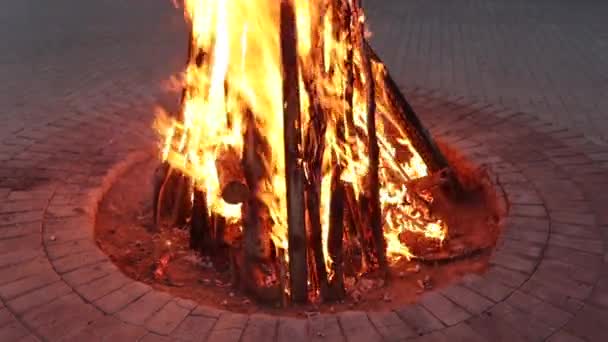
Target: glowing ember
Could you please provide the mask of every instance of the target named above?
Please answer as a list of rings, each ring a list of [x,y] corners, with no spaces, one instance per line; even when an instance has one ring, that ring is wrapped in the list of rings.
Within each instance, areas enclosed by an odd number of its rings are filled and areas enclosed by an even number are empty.
[[[223,155],[229,150],[242,160],[246,144],[245,135],[249,125],[254,125],[267,150],[263,154],[263,177],[255,194],[268,210],[272,241],[277,249],[287,250],[287,223],[282,91],[283,73],[280,48],[279,0],[186,0],[184,5],[186,17],[192,26],[192,48],[190,62],[183,75],[184,96],[181,115],[176,120],[162,113],[158,116],[157,127],[162,136],[162,160],[191,178],[195,187],[205,193],[208,210],[225,218],[230,224],[241,225],[242,204],[229,204],[222,198],[221,176]],[[302,127],[309,128],[313,101],[318,103],[324,108],[326,129],[324,140],[320,210],[324,256],[329,268],[328,238],[329,224],[330,185],[335,163],[342,166],[341,180],[351,186],[357,199],[366,194],[369,165],[367,142],[367,121],[364,83],[371,80],[349,80],[346,62],[348,53],[352,52],[352,70],[362,70],[362,53],[343,32],[338,31],[335,22],[341,20],[340,9],[325,0],[294,0],[296,14],[298,64]],[[407,188],[408,182],[428,175],[427,166],[404,132],[394,121],[394,107],[388,104],[386,89],[376,88],[377,132],[380,150],[380,195],[384,233],[389,261],[393,262],[403,257],[410,259],[414,255],[403,242],[402,233],[409,232],[440,241],[446,236],[446,227],[441,221],[433,218],[416,203],[422,200],[428,204],[434,199],[428,192],[415,197]],[[385,67],[374,61],[373,74],[377,81],[384,77]],[[364,18],[362,12],[355,12],[351,26],[362,25]],[[345,95],[347,89],[352,89],[352,109]],[[303,75],[314,75],[314,82],[306,82]],[[345,139],[337,139],[338,131],[342,131]]]

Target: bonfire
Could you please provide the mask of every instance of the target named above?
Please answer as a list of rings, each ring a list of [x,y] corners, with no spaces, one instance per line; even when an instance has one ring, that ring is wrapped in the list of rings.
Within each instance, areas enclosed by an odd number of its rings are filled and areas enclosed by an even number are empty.
[[[366,40],[368,33],[360,0],[186,0],[183,5],[191,30],[187,65],[180,83],[183,88],[181,107],[178,113],[159,113],[156,125],[161,137],[161,165],[158,169],[154,192],[156,222],[167,221],[170,226],[189,226],[191,247],[231,271],[233,285],[262,301],[305,302],[314,297],[329,301],[345,298],[345,280],[374,272],[388,280],[393,262],[419,257],[411,241],[420,241],[440,247],[446,238],[448,227],[439,215],[432,210],[433,190],[437,186],[459,188],[447,162]]]

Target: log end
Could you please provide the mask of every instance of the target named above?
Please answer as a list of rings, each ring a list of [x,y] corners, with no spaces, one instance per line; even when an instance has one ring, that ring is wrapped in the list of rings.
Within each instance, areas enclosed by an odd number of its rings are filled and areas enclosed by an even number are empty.
[[[230,204],[237,204],[245,202],[249,198],[250,194],[249,187],[248,189],[247,185],[239,181],[232,181],[227,184],[222,190],[221,195],[224,201]]]

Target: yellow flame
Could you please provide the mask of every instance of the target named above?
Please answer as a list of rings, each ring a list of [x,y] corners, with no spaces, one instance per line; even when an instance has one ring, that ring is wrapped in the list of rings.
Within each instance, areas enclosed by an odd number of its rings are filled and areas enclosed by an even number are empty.
[[[192,178],[197,186],[205,192],[209,210],[238,223],[241,218],[241,205],[228,205],[222,198],[216,163],[219,154],[228,146],[242,156],[248,115],[253,114],[256,127],[270,148],[263,161],[266,175],[256,195],[268,208],[272,223],[271,237],[278,248],[287,249],[285,164],[283,146],[282,68],[280,59],[279,0],[185,0],[185,14],[192,27],[192,55],[184,75],[185,96],[180,119],[169,119],[160,114],[156,124],[162,136],[161,159]],[[296,12],[302,127],[308,127],[311,98],[304,86],[303,74],[314,75],[315,98],[327,112],[327,125],[321,189],[321,216],[324,253],[329,263],[327,247],[331,168],[338,162],[343,168],[341,180],[352,185],[357,197],[365,192],[369,161],[367,153],[367,118],[365,98],[361,85],[354,87],[352,108],[354,128],[341,126],[346,132],[345,141],[336,140],[337,125],[344,125],[346,112],[350,105],[344,98],[347,80],[345,60],[349,51],[353,51],[353,64],[361,71],[362,56],[344,32],[338,32],[335,21],[340,19],[337,7],[327,6],[326,0],[294,0]],[[440,241],[445,237],[447,227],[440,221],[422,220],[412,204],[408,200],[407,181],[428,175],[427,167],[401,128],[393,124],[398,135],[386,133],[382,120],[378,120],[378,137],[380,144],[380,192],[388,254],[391,260],[414,256],[401,241],[400,236],[404,231],[412,231]],[[379,118],[395,110],[383,102],[384,89],[377,89]],[[374,79],[381,79],[386,71],[382,64],[374,63],[373,68]],[[406,161],[399,162],[395,152],[406,149],[412,156]],[[321,47],[322,64],[313,56]],[[316,35],[323,41],[322,47],[313,44]],[[364,22],[362,13],[357,21]]]

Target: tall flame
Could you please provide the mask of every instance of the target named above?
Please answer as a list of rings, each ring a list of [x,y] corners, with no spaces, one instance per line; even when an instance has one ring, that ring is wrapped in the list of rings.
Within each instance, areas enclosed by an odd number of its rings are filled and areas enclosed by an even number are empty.
[[[249,123],[254,122],[270,149],[263,161],[266,177],[256,195],[268,208],[272,221],[272,240],[278,248],[287,249],[285,164],[283,146],[282,68],[280,56],[279,0],[184,0],[185,15],[192,27],[192,56],[183,76],[184,96],[181,118],[171,119],[159,115],[157,126],[162,136],[162,159],[191,178],[196,186],[205,192],[209,210],[237,223],[241,220],[241,205],[231,205],[222,200],[216,161],[219,155],[229,147],[242,157],[244,146],[244,133]],[[325,257],[330,259],[327,252],[331,167],[336,161],[343,166],[342,181],[351,184],[357,196],[364,193],[368,169],[366,107],[362,86],[354,86],[352,112],[355,127],[345,127],[345,140],[338,141],[336,132],[350,106],[343,95],[348,85],[347,73],[343,62],[351,50],[355,67],[361,69],[362,57],[343,32],[337,32],[335,21],[339,16],[338,9],[328,5],[328,0],[294,0],[296,14],[302,119],[303,128],[309,123],[312,96],[304,85],[303,74],[315,75],[314,100],[321,103],[327,115],[321,191],[321,216]],[[446,233],[446,226],[440,221],[420,220],[420,214],[410,200],[406,185],[407,181],[428,175],[427,167],[402,130],[390,120],[378,120],[377,132],[380,148],[381,206],[385,220],[383,225],[389,259],[412,258],[412,253],[399,239],[403,231],[414,231],[432,239],[443,240]],[[378,117],[395,110],[383,98],[384,89],[378,89]],[[384,65],[374,63],[373,72],[375,79],[381,79],[385,72]],[[318,63],[319,46],[315,45],[315,37],[322,39],[322,63]],[[408,161],[400,161],[396,153],[408,150]],[[252,114],[254,121],[247,119]]]

